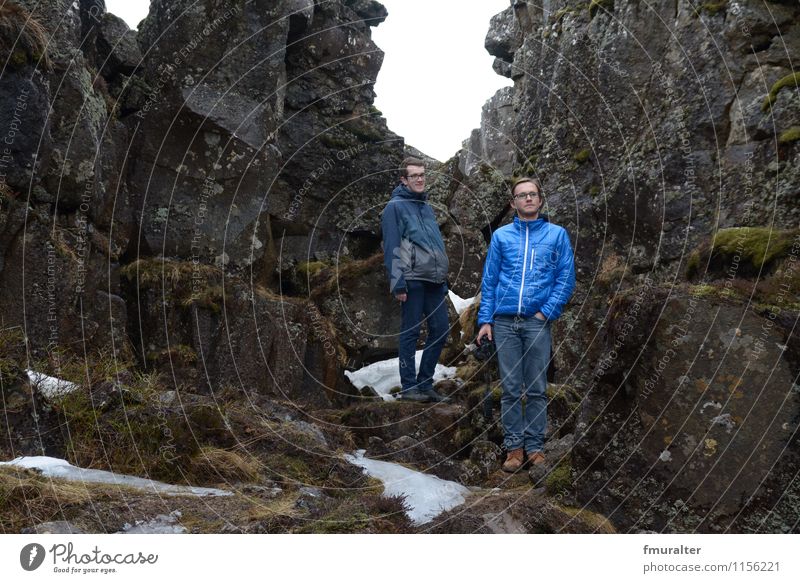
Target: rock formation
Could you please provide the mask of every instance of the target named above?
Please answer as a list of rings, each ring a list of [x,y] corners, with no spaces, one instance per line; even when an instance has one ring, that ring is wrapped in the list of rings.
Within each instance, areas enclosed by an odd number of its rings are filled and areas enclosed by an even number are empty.
[[[583,396],[572,455],[572,477],[578,503],[607,515],[618,529],[670,531],[781,531],[794,528],[797,463],[797,379],[800,356],[795,329],[800,308],[797,264],[800,179],[800,92],[791,65],[800,49],[800,9],[795,2],[748,0],[705,3],[684,0],[655,2],[555,0],[545,3],[517,1],[495,18],[485,41],[498,73],[514,80],[514,90],[501,90],[487,106],[482,127],[459,155],[466,174],[476,177],[471,160],[479,156],[500,166],[514,153],[514,174],[540,175],[551,216],[570,231],[577,256],[579,290],[558,330],[555,357],[561,379]],[[504,125],[505,144],[494,135]]]
[[[486,42],[496,72],[514,81],[485,104],[481,123],[451,160],[430,167],[430,192],[451,258],[450,288],[465,298],[479,291],[484,255],[493,230],[508,220],[508,178],[536,174],[543,182],[549,215],[571,233],[578,267],[578,292],[555,330],[546,467],[509,477],[501,473],[497,370],[462,351],[474,334],[475,308],[456,318],[445,354],[459,376],[438,386],[453,402],[433,407],[382,402],[349,384],[343,370],[393,354],[399,321],[381,269],[380,217],[407,147],[372,105],[382,53],[369,34],[388,14],[374,0],[243,2],[152,1],[149,15],[134,32],[96,0],[18,0],[0,9],[0,300],[0,387],[8,428],[0,437],[1,456],[48,454],[115,470],[208,485],[231,483],[244,498],[227,503],[232,523],[203,522],[196,532],[406,532],[412,530],[397,499],[382,500],[364,476],[339,455],[354,448],[484,490],[419,532],[796,532],[800,349],[796,331],[800,304],[800,80],[790,67],[800,54],[800,9],[795,0],[514,1],[492,20]],[[37,497],[37,517],[77,521],[73,526],[89,532],[121,527],[121,505],[101,492],[105,512],[90,517],[84,497],[58,517],[58,495]],[[47,399],[25,373],[27,367],[74,380],[82,389],[61,401]],[[5,482],[6,500],[30,503],[14,482],[44,493],[46,486],[24,471]],[[14,510],[0,527],[17,532],[28,515]]]

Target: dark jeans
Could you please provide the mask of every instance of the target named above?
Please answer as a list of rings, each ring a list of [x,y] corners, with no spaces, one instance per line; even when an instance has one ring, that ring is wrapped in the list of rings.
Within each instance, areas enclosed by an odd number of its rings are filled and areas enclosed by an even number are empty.
[[[551,340],[550,323],[533,317],[523,318],[511,316],[496,316],[493,328],[503,389],[501,403],[501,416],[504,432],[504,445],[509,451],[523,447],[527,453],[543,450],[547,416],[546,375],[551,353]],[[524,409],[522,399],[524,394],[526,398]]]
[[[447,289],[446,283],[436,284],[424,281],[406,280],[407,300],[402,303],[402,327],[399,340],[399,364],[402,390],[425,390],[433,388],[433,375],[448,334],[449,327],[448,310],[446,297]],[[415,361],[416,347],[423,321],[427,322],[428,334],[417,375]]]

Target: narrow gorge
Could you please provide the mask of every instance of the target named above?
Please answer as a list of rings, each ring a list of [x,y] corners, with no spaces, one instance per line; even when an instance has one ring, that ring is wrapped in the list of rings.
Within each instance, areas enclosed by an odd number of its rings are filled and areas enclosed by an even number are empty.
[[[450,308],[451,330],[441,363],[456,370],[436,386],[452,400],[437,405],[402,403],[351,382],[352,372],[397,356],[398,308],[386,289],[379,220],[406,154],[424,155],[391,131],[373,100],[383,55],[370,33],[390,16],[375,0],[151,0],[149,15],[134,32],[99,0],[15,0],[0,5],[0,388],[0,461],[47,455],[78,467],[233,493],[213,498],[168,497],[101,484],[70,487],[21,466],[0,466],[0,529],[6,533],[48,531],[114,532],[164,516],[195,533],[558,533],[621,532],[800,533],[800,334],[800,4],[795,0],[514,0],[489,23],[485,44],[497,73],[512,80],[483,107],[481,124],[448,161],[427,158],[430,196],[450,256],[450,290],[463,299],[477,296],[490,233],[509,220],[509,181],[516,175],[540,177],[550,217],[568,230],[576,253],[577,291],[554,331],[546,467],[510,476],[502,472],[497,369],[471,354],[477,304]],[[466,487],[465,501],[423,524],[412,522],[402,500],[350,461],[357,450],[372,460],[393,462]],[[68,391],[46,390],[39,373],[74,383]],[[428,67],[447,67],[432,54]]]

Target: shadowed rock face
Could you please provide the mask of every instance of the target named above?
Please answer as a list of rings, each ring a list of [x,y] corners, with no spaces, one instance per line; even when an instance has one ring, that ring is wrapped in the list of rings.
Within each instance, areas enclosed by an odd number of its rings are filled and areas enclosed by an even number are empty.
[[[220,292],[200,277],[201,267],[218,266],[233,288],[249,282],[251,298],[264,297],[255,291],[296,294],[301,290],[281,288],[300,262],[369,257],[380,249],[379,216],[395,180],[404,145],[371,105],[382,53],[370,39],[370,29],[386,17],[385,8],[373,1],[315,3],[306,0],[271,3],[235,3],[214,7],[192,2],[154,2],[138,33],[104,10],[103,2],[20,2],[19,26],[22,30],[29,15],[41,26],[39,44],[32,34],[15,48],[17,57],[1,80],[3,107],[0,122],[16,134],[4,157],[0,276],[3,326],[23,326],[34,351],[64,345],[127,351],[132,345],[141,361],[169,353],[176,342],[200,355],[210,346],[236,344],[218,337],[218,323],[231,317],[241,324],[236,333],[261,327],[255,301],[222,305]],[[295,356],[279,359],[288,370],[295,362],[300,376],[290,383],[295,389],[312,382],[305,374],[334,392],[343,359],[333,358],[334,369],[305,353],[305,339],[313,335],[307,312],[287,315],[277,311],[273,318],[286,320],[302,347]],[[139,273],[120,278],[120,268],[147,257],[166,257],[176,264],[199,266],[193,283],[191,269],[183,269],[184,282],[142,281]],[[276,363],[244,347],[238,356],[249,381],[271,393],[262,368]],[[174,297],[179,287],[202,290],[205,298]],[[149,296],[154,292],[177,310],[164,318],[163,306]],[[212,366],[218,376],[231,374],[230,365]],[[154,323],[167,321],[177,328],[167,333]],[[41,47],[47,44],[50,69],[44,66]],[[279,343],[273,326],[265,333]]]

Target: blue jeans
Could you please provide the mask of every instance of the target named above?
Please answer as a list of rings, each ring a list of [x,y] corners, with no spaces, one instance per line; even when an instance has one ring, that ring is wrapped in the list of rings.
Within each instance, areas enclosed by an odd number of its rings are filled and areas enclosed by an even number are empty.
[[[504,431],[504,445],[508,451],[524,447],[526,453],[543,450],[546,425],[547,398],[546,393],[548,364],[550,359],[551,345],[550,323],[533,317],[496,316],[493,329],[503,390],[501,401],[501,419]],[[522,394],[526,395],[526,402],[523,410]]]
[[[433,389],[433,375],[448,334],[449,328],[448,310],[446,297],[447,287],[446,283],[437,284],[415,280],[406,280],[407,300],[402,303],[402,327],[399,340],[399,362],[402,391],[415,389],[422,390]],[[415,357],[417,342],[419,338],[423,321],[427,321],[428,333],[418,373],[416,372]]]

